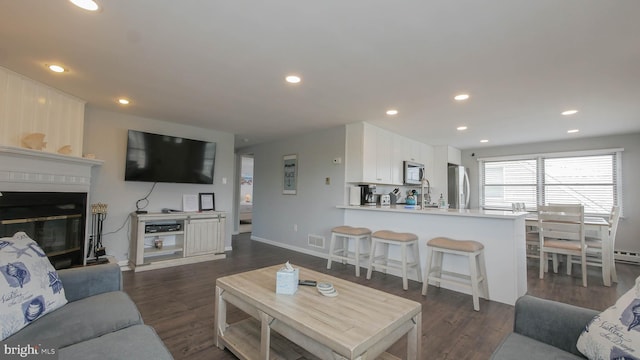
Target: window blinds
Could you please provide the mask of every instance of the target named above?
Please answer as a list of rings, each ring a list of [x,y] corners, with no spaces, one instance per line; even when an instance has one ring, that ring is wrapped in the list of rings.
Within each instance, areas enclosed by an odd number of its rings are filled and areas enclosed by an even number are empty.
[[[618,164],[620,152],[578,156],[538,155],[527,158],[502,160],[481,160],[481,206],[486,209],[510,209],[513,202],[524,202],[527,210],[537,210],[537,204],[555,204],[579,203],[585,205],[585,213],[594,214],[609,214],[612,206],[619,204]]]

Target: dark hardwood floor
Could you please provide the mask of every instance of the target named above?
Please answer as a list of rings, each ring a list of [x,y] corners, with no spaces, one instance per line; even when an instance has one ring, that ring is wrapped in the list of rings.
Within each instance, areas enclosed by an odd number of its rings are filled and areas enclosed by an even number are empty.
[[[214,304],[214,291],[216,278],[227,275],[276,264],[281,264],[288,260],[293,264],[308,268],[414,300],[422,303],[423,308],[422,351],[424,359],[488,359],[503,337],[511,332],[514,310],[512,306],[481,299],[480,312],[473,311],[471,296],[430,286],[428,298],[421,296],[421,283],[410,281],[408,291],[403,291],[400,278],[375,272],[371,280],[365,280],[365,270],[359,278],[355,277],[353,266],[334,263],[331,270],[326,270],[326,260],[250,240],[250,233],[233,237],[233,251],[228,253],[226,259],[144,272],[134,273],[130,271],[123,274],[125,290],[137,304],[145,322],[154,327],[172,354],[177,359],[236,359],[228,350],[223,351],[216,348],[213,342]],[[589,288],[582,288],[579,267],[575,268],[574,275],[568,277],[561,268],[562,273],[546,275],[544,280],[538,279],[538,263],[534,261],[529,263],[528,294],[600,310],[612,305],[618,297],[632,287],[636,277],[640,276],[640,265],[617,264],[619,282],[611,287],[604,287],[597,268],[589,268]],[[387,351],[403,358],[406,354],[406,339],[401,339]],[[236,309],[230,309],[228,321],[234,322],[247,316]]]

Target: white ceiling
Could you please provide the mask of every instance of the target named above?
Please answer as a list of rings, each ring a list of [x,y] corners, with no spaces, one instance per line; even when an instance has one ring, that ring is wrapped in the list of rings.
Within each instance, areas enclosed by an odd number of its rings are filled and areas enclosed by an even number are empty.
[[[433,145],[448,144],[462,149],[487,146],[595,136],[640,131],[640,0],[331,0],[313,1],[297,0],[252,1],[240,0],[102,0],[100,13],[87,13],[65,0],[0,0],[0,65],[88,101],[88,106],[234,133],[240,147],[352,122],[366,121]],[[70,70],[63,74],[51,74],[44,64],[60,63]],[[288,73],[301,74],[303,81],[297,87],[283,82]],[[453,95],[467,91],[472,97],[465,103],[454,102]],[[119,95],[133,99],[126,109],[114,103]],[[568,118],[559,114],[573,107],[581,112]],[[389,107],[400,111],[394,118],[384,114]],[[455,131],[460,124],[470,127],[464,132]],[[574,127],[581,130],[576,134],[565,133]],[[490,139],[489,144],[480,144],[479,139]]]

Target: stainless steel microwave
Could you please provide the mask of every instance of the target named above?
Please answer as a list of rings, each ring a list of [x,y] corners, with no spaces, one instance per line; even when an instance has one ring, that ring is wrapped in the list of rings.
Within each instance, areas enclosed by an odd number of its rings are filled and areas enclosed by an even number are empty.
[[[403,181],[405,185],[420,185],[424,176],[425,176],[424,169],[425,165],[416,162],[408,161],[403,161]]]

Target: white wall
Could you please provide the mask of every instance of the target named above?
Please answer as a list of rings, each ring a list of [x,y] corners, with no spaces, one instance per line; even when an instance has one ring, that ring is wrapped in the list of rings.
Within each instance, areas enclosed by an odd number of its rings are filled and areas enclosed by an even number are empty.
[[[344,165],[345,143],[345,127],[342,126],[276,142],[243,149],[244,153],[254,153],[253,219],[252,224],[252,238],[308,253],[327,253],[330,229],[343,223],[343,211],[336,208],[338,204],[343,204],[345,191],[345,170]],[[297,195],[283,195],[283,155],[298,154],[298,172]],[[325,237],[325,248],[321,249],[308,246],[308,233]],[[335,165],[331,161],[337,157],[342,157],[342,164]],[[325,184],[326,177],[330,178],[330,185]],[[293,229],[297,224],[297,232]]]
[[[44,140],[46,144],[42,149],[36,148],[44,152],[58,153],[62,147],[67,147],[65,154],[78,157],[82,157],[83,125],[84,121],[85,101],[48,86],[35,81],[0,66],[0,144],[18,147],[23,147],[22,139],[26,136],[33,133],[41,133],[45,135]]]
[[[97,159],[105,160],[103,166],[94,168],[91,190],[91,203],[108,203],[108,212],[103,231],[105,235],[103,242],[109,255],[115,256],[118,261],[126,260],[128,256],[130,236],[129,214],[136,210],[136,201],[144,197],[152,189],[152,183],[140,182],[124,182],[124,175],[127,138],[127,131],[131,129],[207,141],[216,142],[216,153],[213,185],[158,183],[150,196],[147,211],[158,212],[163,208],[182,209],[182,194],[197,194],[203,192],[214,192],[216,210],[228,212],[225,247],[230,248],[234,220],[232,211],[233,191],[235,182],[234,157],[234,138],[233,134],[118,113],[87,107],[85,114],[84,143],[84,153],[94,153]]]
[[[622,167],[623,217],[620,221],[617,233],[615,246],[616,250],[640,253],[640,133],[632,134],[599,137],[528,144],[508,146],[480,148],[462,151],[462,163],[469,168],[469,174],[472,186],[470,204],[471,208],[479,206],[479,169],[478,158],[498,156],[553,152],[619,148],[624,148],[622,155]]]

